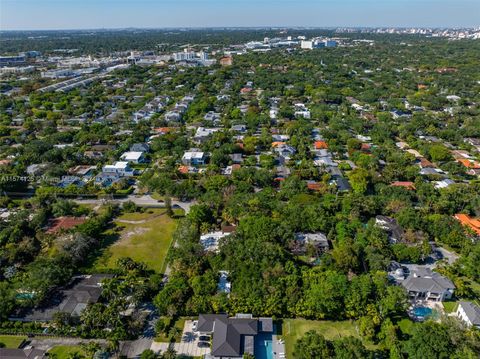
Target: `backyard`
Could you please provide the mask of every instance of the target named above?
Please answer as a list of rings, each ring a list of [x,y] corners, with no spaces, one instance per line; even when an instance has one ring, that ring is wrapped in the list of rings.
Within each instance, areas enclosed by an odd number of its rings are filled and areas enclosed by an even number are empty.
[[[332,340],[349,336],[360,338],[355,322],[351,321],[319,321],[300,319],[284,319],[282,325],[282,336],[285,340],[286,352],[286,358],[292,358],[295,344],[297,340],[301,338],[305,333],[311,330],[315,330],[322,335],[328,340]],[[364,343],[370,350],[376,346],[368,343]]]
[[[0,335],[0,347],[11,348],[18,348],[20,345],[26,338],[25,336],[4,335]]]
[[[168,216],[165,209],[149,209],[144,212],[127,213],[115,219],[115,227],[109,230],[106,234],[107,238],[103,247],[97,255],[90,269],[91,272],[102,272],[114,268],[117,260],[123,257],[130,257],[136,261],[142,262],[146,264],[148,268],[160,273],[164,271],[165,263],[165,259],[172,242],[172,236],[177,224],[177,220]],[[183,211],[175,211],[176,216],[182,215]]]
[[[48,354],[53,357],[57,359],[67,359],[77,357],[78,355],[83,356],[85,353],[82,347],[78,346],[73,346],[59,345],[61,346],[56,346],[49,350]]]

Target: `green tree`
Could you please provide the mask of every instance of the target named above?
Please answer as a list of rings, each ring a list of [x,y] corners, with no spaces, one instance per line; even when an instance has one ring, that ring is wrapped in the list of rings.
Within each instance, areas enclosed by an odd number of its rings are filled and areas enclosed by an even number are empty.
[[[444,359],[451,358],[454,352],[454,346],[449,335],[448,330],[444,325],[433,322],[426,322],[415,325],[410,339],[405,342],[405,351],[409,358],[416,359],[433,358]]]
[[[312,330],[305,333],[303,337],[298,340],[295,344],[294,351],[294,357],[297,359],[326,358],[332,358],[332,349],[330,343],[321,335],[315,331]]]

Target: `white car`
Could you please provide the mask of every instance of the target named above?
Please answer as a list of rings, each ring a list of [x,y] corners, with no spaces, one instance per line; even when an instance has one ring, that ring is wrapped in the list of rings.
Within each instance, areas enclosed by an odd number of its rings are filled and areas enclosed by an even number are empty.
[[[198,321],[194,320],[196,321],[193,321],[192,326],[192,331],[194,332],[198,331],[197,330]]]

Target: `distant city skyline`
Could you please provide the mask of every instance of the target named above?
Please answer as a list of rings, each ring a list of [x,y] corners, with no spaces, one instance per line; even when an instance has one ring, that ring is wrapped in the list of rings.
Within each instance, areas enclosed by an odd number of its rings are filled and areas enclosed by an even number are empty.
[[[42,0],[0,0],[0,30],[40,30],[118,28],[136,27],[141,28],[186,27],[291,27],[299,26],[314,27],[476,27],[480,25],[480,0],[295,0],[231,0],[227,1],[213,0]]]

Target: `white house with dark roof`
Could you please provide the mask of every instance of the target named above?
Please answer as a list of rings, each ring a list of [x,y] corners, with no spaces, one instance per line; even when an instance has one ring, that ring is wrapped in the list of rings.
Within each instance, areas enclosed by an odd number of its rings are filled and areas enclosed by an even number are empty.
[[[401,284],[406,290],[411,300],[423,300],[439,302],[452,298],[455,288],[455,286],[451,280],[428,268],[415,268],[417,269],[412,269],[410,274],[406,279],[401,282]]]
[[[458,305],[457,311],[455,313],[456,316],[464,322],[467,326],[472,327],[472,326],[480,329],[480,307],[472,302],[461,301]]]

